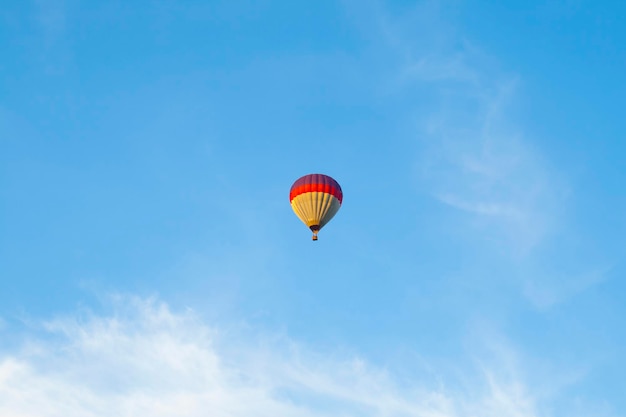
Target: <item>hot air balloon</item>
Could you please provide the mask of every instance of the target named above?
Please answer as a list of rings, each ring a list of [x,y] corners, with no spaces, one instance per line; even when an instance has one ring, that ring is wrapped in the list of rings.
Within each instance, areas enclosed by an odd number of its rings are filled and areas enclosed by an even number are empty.
[[[312,240],[316,241],[318,238],[318,233],[335,215],[338,211],[342,203],[343,197],[342,190],[338,182],[329,176],[321,174],[309,174],[302,177],[295,181],[290,190],[290,201],[292,209],[298,217],[313,233]]]

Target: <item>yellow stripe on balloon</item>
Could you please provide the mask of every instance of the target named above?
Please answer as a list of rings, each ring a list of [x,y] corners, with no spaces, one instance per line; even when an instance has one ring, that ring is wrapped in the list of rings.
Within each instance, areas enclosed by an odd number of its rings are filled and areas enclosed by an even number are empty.
[[[338,199],[329,193],[319,192],[308,192],[299,195],[291,201],[291,205],[294,212],[307,227],[318,226],[320,229],[331,220],[338,211],[341,205]]]

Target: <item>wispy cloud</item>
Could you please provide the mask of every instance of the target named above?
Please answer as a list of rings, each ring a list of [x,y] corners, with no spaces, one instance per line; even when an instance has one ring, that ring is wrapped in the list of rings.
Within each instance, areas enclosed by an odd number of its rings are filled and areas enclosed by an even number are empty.
[[[421,125],[423,152],[417,164],[420,183],[435,198],[445,206],[457,211],[458,236],[473,245],[477,242],[486,243],[486,258],[493,259],[494,250],[511,261],[511,276],[519,280],[520,293],[537,309],[545,309],[561,303],[605,280],[610,268],[611,261],[594,259],[584,252],[575,256],[565,243],[576,235],[576,226],[568,216],[570,210],[570,186],[567,179],[543,154],[538,142],[532,139],[515,120],[514,112],[520,80],[517,76],[495,71],[474,48],[463,49],[444,62],[422,62],[414,77],[430,84],[437,93],[438,103]],[[433,79],[434,72],[440,74],[440,78]]]
[[[495,253],[512,267],[509,276],[517,282],[519,293],[530,301],[535,307],[544,308],[560,303],[602,281],[610,260],[592,259],[584,248],[575,254],[563,248],[563,242],[580,240],[572,220],[572,186],[566,172],[549,159],[542,145],[546,138],[537,137],[523,125],[524,117],[533,113],[524,111],[524,74],[517,74],[482,48],[479,42],[466,36],[454,22],[454,6],[447,2],[426,0],[395,13],[392,8],[377,7],[376,30],[396,71],[389,78],[395,81],[394,88],[404,94],[414,94],[420,110],[415,113],[415,140],[418,153],[415,164],[416,183],[422,192],[439,202],[447,224],[454,223],[454,240],[472,247],[487,248],[482,259],[488,263]],[[576,279],[580,284],[573,285],[562,273],[552,274],[555,269],[568,270],[568,276],[593,277]],[[551,262],[557,259],[564,264],[556,268]]]
[[[479,83],[466,92],[446,93],[438,113],[434,113],[425,125],[424,134],[424,154],[419,163],[421,178],[437,199],[446,205],[471,215],[468,219],[479,231],[507,245],[513,255],[524,256],[531,252],[556,226],[559,211],[566,195],[566,189],[551,171],[550,167],[529,141],[525,140],[522,132],[509,122],[506,112],[507,104],[515,94],[516,84],[515,78],[499,84],[486,86]],[[464,103],[465,108],[461,109],[458,103]]]
[[[432,62],[427,59],[407,67],[414,80],[430,84],[438,100],[432,112],[420,122],[420,155],[416,167],[420,185],[444,206],[456,210],[459,238],[471,243],[487,243],[486,259],[490,259],[494,253],[503,254],[511,260],[511,277],[518,279],[520,292],[536,309],[545,309],[565,301],[605,280],[610,269],[605,266],[612,263],[604,259],[592,259],[586,252],[574,255],[562,242],[576,239],[576,226],[568,216],[571,210],[570,189],[567,178],[545,157],[538,140],[532,138],[516,121],[515,110],[520,80],[518,76],[496,70],[490,60],[466,42],[461,42],[461,48],[447,59],[441,56]],[[557,269],[553,264],[561,262]]]
[[[404,8],[400,14],[381,8],[377,9],[376,28],[395,65],[394,80],[397,91],[415,93],[417,102],[421,102],[420,112],[416,117],[420,155],[416,165],[420,185],[446,206],[457,210],[465,216],[466,224],[479,235],[485,235],[506,247],[512,256],[523,257],[531,253],[556,226],[568,187],[543,156],[538,142],[529,136],[516,121],[515,111],[518,100],[518,91],[524,80],[517,74],[504,70],[498,60],[482,49],[478,43],[466,37],[447,16],[455,16],[449,3],[429,0],[415,4],[414,8]]]
[[[464,384],[454,381],[429,387],[417,377],[408,381],[357,356],[314,352],[284,336],[268,337],[235,337],[225,329],[207,325],[191,311],[177,313],[157,300],[118,297],[114,313],[107,315],[83,314],[50,320],[41,324],[42,333],[30,338],[17,350],[2,353],[0,360],[0,415],[21,416],[180,416],[417,416],[427,417],[498,416],[532,417],[541,415],[531,390],[509,366],[506,373],[486,359],[479,368],[463,376]],[[458,391],[445,386],[463,386]]]

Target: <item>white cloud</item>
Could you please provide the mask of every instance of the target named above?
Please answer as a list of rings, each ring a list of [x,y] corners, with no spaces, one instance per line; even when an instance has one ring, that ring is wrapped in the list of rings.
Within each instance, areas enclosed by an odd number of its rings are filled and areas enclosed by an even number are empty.
[[[423,417],[504,416],[530,417],[539,415],[532,393],[513,371],[506,375],[500,369],[485,366],[474,375],[465,375],[467,385],[448,381],[465,388],[454,392],[441,384],[429,387],[417,380],[402,381],[388,370],[374,366],[362,358],[312,352],[285,337],[244,339],[208,326],[191,312],[175,313],[160,301],[120,297],[113,314],[101,316],[90,314],[55,319],[43,324],[44,333],[32,338],[17,350],[6,352],[0,357],[0,415],[20,417],[77,416],[308,416],[419,416]]]
[[[426,0],[404,7],[385,7],[377,2],[365,2],[369,5],[368,28],[377,34],[376,39],[383,48],[378,54],[385,57],[392,70],[383,83],[392,94],[410,95],[418,109],[415,115],[418,132],[416,136],[418,153],[415,170],[419,186],[445,206],[458,210],[460,221],[468,228],[459,231],[462,237],[470,236],[470,241],[485,237],[496,244],[514,258],[525,258],[557,227],[567,189],[533,141],[528,138],[512,117],[521,80],[519,75],[504,72],[499,63],[476,43],[466,37],[453,22],[456,7],[445,2]]]
[[[442,210],[440,230],[451,234],[447,238],[477,254],[474,266],[492,273],[494,263],[508,264],[509,272],[496,279],[510,281],[535,309],[544,309],[565,302],[603,281],[615,259],[598,253],[581,233],[576,216],[573,180],[549,158],[542,144],[550,142],[550,138],[538,137],[531,130],[524,128],[524,117],[532,114],[532,97],[524,97],[524,75],[510,71],[476,41],[467,37],[454,22],[457,4],[435,0],[427,0],[395,8],[377,3],[374,28],[394,69],[385,85],[393,84],[393,91],[399,94],[409,94],[419,110],[415,114],[417,156],[414,170],[417,185],[422,193],[438,201]]]
[[[417,4],[413,10],[403,10],[403,14],[394,16],[382,10],[378,23],[381,38],[386,40],[387,47],[400,61],[396,71],[397,91],[407,92],[416,87],[416,103],[426,97],[429,102],[421,104],[416,124],[419,130],[419,156],[416,166],[420,185],[446,206],[456,209],[464,216],[464,221],[474,233],[472,237],[485,236],[503,246],[513,257],[524,257],[533,251],[556,226],[567,189],[543,157],[537,143],[526,136],[513,117],[520,77],[502,70],[499,63],[477,44],[463,35],[447,17],[447,2],[425,1]]]
[[[478,233],[508,247],[511,255],[521,257],[528,255],[556,226],[566,190],[541,156],[507,118],[505,110],[515,91],[516,80],[511,79],[504,82],[484,81],[460,92],[445,93],[439,113],[433,114],[424,129],[423,157],[419,161],[420,179],[439,201],[468,215],[468,223]]]
[[[496,253],[512,260],[510,278],[519,281],[519,291],[535,308],[544,309],[563,302],[603,281],[610,269],[605,266],[612,261],[592,259],[582,247],[576,255],[566,246],[569,241],[580,240],[571,213],[570,187],[565,173],[559,172],[543,154],[540,141],[524,130],[517,121],[515,112],[521,80],[519,76],[503,72],[494,61],[476,46],[459,36],[456,43],[451,41],[435,50],[426,49],[414,54],[418,58],[407,62],[401,71],[405,84],[418,83],[431,89],[434,99],[431,113],[419,119],[420,139],[420,153],[416,165],[417,178],[421,187],[454,213],[456,239],[470,245],[486,247],[485,256],[490,260]],[[556,258],[562,260],[558,268],[553,267]]]

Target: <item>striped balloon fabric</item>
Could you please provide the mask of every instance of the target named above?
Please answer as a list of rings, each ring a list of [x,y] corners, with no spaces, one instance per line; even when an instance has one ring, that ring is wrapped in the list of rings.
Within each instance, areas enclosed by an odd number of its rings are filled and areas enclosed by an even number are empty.
[[[306,226],[310,228],[313,233],[313,240],[318,240],[317,234],[335,215],[338,211],[342,203],[343,197],[342,190],[338,182],[329,176],[321,174],[310,174],[302,177],[295,181],[290,190],[290,201],[292,209],[295,213]]]

